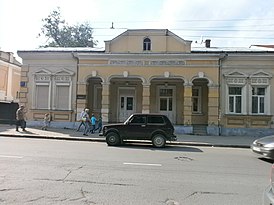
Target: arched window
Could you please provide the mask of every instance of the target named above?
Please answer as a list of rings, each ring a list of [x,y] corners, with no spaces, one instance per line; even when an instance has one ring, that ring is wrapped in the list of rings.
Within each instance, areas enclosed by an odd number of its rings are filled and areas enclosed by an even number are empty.
[[[143,50],[146,51],[150,51],[151,49],[151,40],[149,38],[145,38],[143,42]]]

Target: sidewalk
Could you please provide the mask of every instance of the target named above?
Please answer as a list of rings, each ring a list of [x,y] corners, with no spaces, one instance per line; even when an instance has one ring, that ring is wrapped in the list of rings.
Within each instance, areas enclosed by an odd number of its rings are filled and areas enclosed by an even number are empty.
[[[14,125],[10,125],[0,124],[0,136],[9,137],[17,137],[38,138],[49,139],[68,140],[91,141],[101,142],[105,142],[105,138],[98,135],[98,133],[93,134],[89,134],[89,136],[83,136],[83,132],[78,132],[75,130],[69,129],[53,128],[49,128],[47,131],[43,130],[39,127],[27,127],[25,132],[21,131],[17,132]],[[177,142],[167,142],[167,144],[177,144],[191,146],[206,146],[223,147],[246,148],[250,148],[251,143],[256,139],[261,137],[243,136],[208,136],[188,135],[176,134],[177,138]]]

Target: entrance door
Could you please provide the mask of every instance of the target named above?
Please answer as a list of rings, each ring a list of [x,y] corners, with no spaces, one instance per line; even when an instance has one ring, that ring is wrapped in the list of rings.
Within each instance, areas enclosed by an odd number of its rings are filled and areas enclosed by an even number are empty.
[[[120,122],[124,122],[129,116],[135,112],[135,91],[130,89],[131,90],[124,89],[120,89],[119,92],[119,107],[118,111],[119,115],[119,120]]]
[[[172,123],[175,123],[175,87],[159,87],[158,92],[159,103],[158,104],[158,112],[165,115],[170,119]]]

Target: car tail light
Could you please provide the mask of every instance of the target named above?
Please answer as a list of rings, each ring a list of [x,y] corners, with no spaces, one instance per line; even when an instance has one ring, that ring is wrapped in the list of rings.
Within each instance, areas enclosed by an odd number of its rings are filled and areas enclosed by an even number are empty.
[[[273,190],[274,188],[274,164],[272,164],[271,173],[270,180],[272,188]]]

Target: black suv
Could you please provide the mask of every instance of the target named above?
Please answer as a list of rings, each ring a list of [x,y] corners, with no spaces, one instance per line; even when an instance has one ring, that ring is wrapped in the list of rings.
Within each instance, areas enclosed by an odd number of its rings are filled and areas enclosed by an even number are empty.
[[[125,140],[151,140],[153,145],[156,147],[164,147],[167,141],[176,141],[176,137],[174,134],[174,128],[167,116],[159,114],[132,114],[124,123],[116,124],[111,124],[103,126],[103,131],[100,135],[106,137],[106,141],[109,146],[113,146],[121,144]]]

